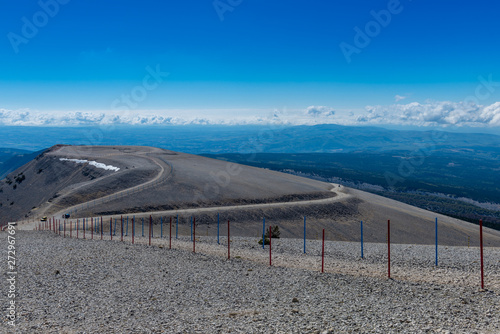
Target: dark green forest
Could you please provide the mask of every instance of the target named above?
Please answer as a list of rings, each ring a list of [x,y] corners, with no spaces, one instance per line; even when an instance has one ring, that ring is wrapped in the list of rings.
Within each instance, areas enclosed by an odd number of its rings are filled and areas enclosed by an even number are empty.
[[[457,198],[466,198],[483,203],[500,203],[499,166],[498,161],[487,155],[476,154],[471,156],[459,151],[434,151],[427,154],[411,152],[406,151],[378,152],[369,153],[363,152],[341,153],[311,153],[289,154],[284,153],[234,154],[205,155],[210,157],[299,175],[321,180],[340,183],[387,197],[425,209],[475,223],[482,219],[485,226],[500,229],[500,211],[492,204],[490,209],[462,201]]]

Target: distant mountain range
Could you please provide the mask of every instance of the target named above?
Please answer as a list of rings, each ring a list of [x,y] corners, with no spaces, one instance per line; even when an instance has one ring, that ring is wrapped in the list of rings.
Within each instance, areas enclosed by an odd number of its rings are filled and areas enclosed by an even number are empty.
[[[332,125],[300,126],[286,127],[281,125],[273,126],[204,126],[122,126],[110,128],[100,127],[0,127],[0,137],[3,147],[35,151],[47,148],[55,144],[88,145],[137,145],[152,146],[195,154],[204,153],[330,153],[335,152],[413,150],[420,148],[428,150],[458,150],[479,153],[496,158],[500,158],[500,136],[491,134],[446,132],[442,131],[422,131],[392,130],[376,127],[363,127]]]

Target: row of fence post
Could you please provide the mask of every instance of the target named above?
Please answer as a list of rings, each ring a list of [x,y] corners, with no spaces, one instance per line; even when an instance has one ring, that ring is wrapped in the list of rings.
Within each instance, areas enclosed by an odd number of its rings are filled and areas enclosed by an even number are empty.
[[[54,217],[44,222],[40,222],[36,228],[38,230],[49,230],[60,235],[62,229],[63,237],[66,238],[66,219],[61,225],[61,220],[56,220]],[[387,275],[390,280],[391,277],[391,223],[389,219],[387,222]],[[483,223],[480,219],[479,229],[480,243],[481,288],[484,289],[483,233]],[[90,227],[91,239],[94,239],[94,229],[98,234],[100,231],[100,239],[103,240],[103,217],[100,218],[100,229],[99,226],[99,219],[91,217],[90,220]],[[196,218],[191,217],[190,223],[191,229],[191,233],[190,237],[193,244],[193,253],[196,253]],[[436,217],[435,222],[435,265],[438,266],[438,220]],[[325,238],[325,228],[322,231],[322,244],[321,255],[322,259],[321,272],[324,272]],[[269,265],[272,266],[272,227],[269,225]],[[117,219],[114,220],[114,230],[113,227],[113,218],[110,216],[110,240],[113,240],[113,235],[116,235],[116,229]],[[360,221],[361,258],[364,258],[363,221]],[[152,214],[149,217],[149,246],[154,236]],[[172,217],[170,217],[169,228],[169,248],[172,249]],[[220,217],[217,213],[217,244],[220,244]],[[88,218],[82,218],[83,230],[83,239],[86,238],[85,233],[88,227]],[[227,233],[228,237],[228,259],[230,259],[230,223],[228,219],[228,229]],[[123,216],[120,217],[121,235],[120,241],[123,241],[124,233],[124,223]],[[263,218],[263,224],[262,245],[264,250],[266,241],[265,234],[265,218]],[[306,218],[304,215],[304,243],[303,252],[306,253]],[[135,215],[132,218],[132,244],[134,244],[135,230]],[[76,237],[79,238],[80,220],[76,220]],[[69,233],[70,238],[72,238],[74,222],[70,222]],[[161,229],[160,238],[163,238],[163,217],[161,217]],[[178,239],[178,214],[176,220],[176,233],[175,238]],[[125,236],[128,236],[128,215],[126,221],[126,231]],[[142,218],[142,235],[144,238],[144,218]]]

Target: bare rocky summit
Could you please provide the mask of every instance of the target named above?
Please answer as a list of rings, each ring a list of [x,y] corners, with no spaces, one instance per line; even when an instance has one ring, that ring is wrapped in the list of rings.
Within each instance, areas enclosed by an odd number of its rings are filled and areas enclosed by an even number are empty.
[[[395,246],[394,254],[412,254],[405,257],[395,256],[394,280],[385,278],[383,259],[384,245],[376,244],[367,245],[366,260],[361,260],[355,251],[357,244],[341,242],[328,244],[327,273],[319,273],[319,243],[311,240],[308,255],[302,257],[299,250],[300,240],[276,239],[276,265],[270,267],[265,262],[267,251],[260,248],[252,238],[234,238],[231,261],[225,258],[225,239],[218,246],[214,240],[199,240],[199,253],[191,253],[189,239],[174,240],[174,249],[169,250],[166,241],[155,240],[153,246],[145,246],[146,240],[139,238],[137,245],[118,241],[69,239],[48,232],[18,231],[18,318],[14,330],[3,323],[0,331],[15,333],[272,333],[498,333],[500,329],[500,298],[498,281],[500,256],[498,250],[489,248],[487,285],[494,287],[482,292],[477,285],[477,249],[457,248],[443,253],[441,270],[448,272],[445,281],[430,282],[425,278],[402,277],[407,268],[415,268],[414,272],[432,272],[432,246]],[[374,275],[364,275],[362,270],[336,273],[339,263],[347,260],[352,263],[352,269],[379,266],[381,271]],[[282,265],[297,260],[297,268]],[[3,245],[7,234],[1,233]],[[471,282],[460,278],[472,276]],[[314,265],[305,270],[302,265]],[[7,297],[2,294],[2,305]]]

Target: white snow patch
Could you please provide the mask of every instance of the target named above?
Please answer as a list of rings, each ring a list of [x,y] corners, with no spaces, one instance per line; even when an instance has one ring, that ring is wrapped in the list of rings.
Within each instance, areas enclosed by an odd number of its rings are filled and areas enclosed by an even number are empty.
[[[119,171],[120,169],[121,168],[110,165],[106,165],[102,163],[99,163],[95,161],[82,160],[78,159],[74,159],[60,158],[60,161],[69,161],[77,163],[89,163],[87,164],[97,167],[95,168],[99,168],[107,170]]]

